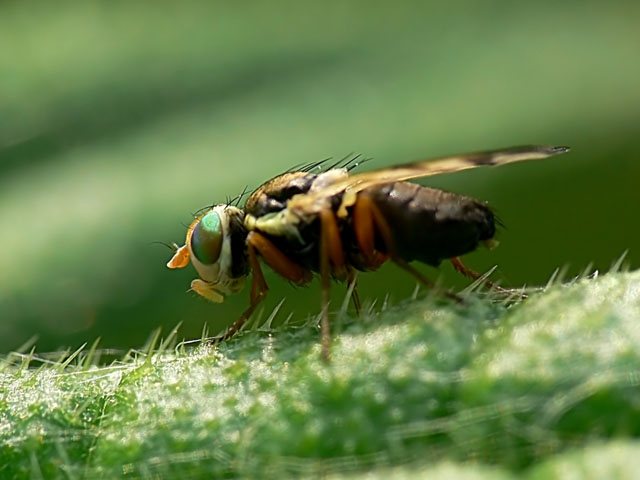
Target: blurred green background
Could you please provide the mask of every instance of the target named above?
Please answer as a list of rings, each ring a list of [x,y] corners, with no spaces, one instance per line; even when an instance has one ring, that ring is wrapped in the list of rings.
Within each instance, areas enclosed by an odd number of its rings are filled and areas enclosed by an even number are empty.
[[[233,4],[196,2],[3,2],[0,6],[0,228],[3,252],[0,273],[0,351],[7,352],[37,333],[39,351],[75,346],[102,336],[101,346],[122,349],[141,345],[156,326],[166,331],[182,321],[181,336],[198,338],[205,322],[213,332],[233,320],[247,303],[247,291],[216,306],[185,292],[196,272],[191,268],[171,272],[164,267],[172,252],[151,242],[181,242],[192,211],[250,188],[296,164],[357,152],[374,158],[363,170],[439,155],[531,143],[571,145],[573,153],[549,160],[430,178],[428,184],[490,201],[507,227],[499,234],[500,248],[468,255],[467,264],[481,271],[500,265],[494,277],[511,286],[544,284],[557,266],[569,265],[569,275],[582,271],[591,261],[601,271],[629,248],[628,264],[638,267],[640,230],[638,221],[640,130],[640,6],[639,2],[466,1],[442,2],[237,2]],[[300,321],[319,311],[318,284],[298,290],[269,272],[270,295],[265,303],[266,314],[285,296],[279,319],[291,313]],[[387,265],[381,271],[361,276],[361,296],[371,301],[389,295],[395,301],[408,297],[415,286],[412,278]],[[426,269],[428,274],[455,288],[466,284],[445,264],[440,270]],[[333,288],[337,301],[343,297],[343,288]]]

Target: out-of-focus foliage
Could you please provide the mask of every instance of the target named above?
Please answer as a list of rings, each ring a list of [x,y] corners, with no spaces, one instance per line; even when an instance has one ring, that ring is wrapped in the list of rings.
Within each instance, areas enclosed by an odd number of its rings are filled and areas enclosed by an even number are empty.
[[[332,473],[360,479],[354,472],[372,469],[399,478],[422,478],[432,470],[435,479],[460,471],[456,478],[509,478],[513,472],[540,478],[568,478],[566,472],[590,472],[589,478],[634,478],[637,474],[640,427],[639,403],[640,335],[640,273],[614,273],[568,285],[555,285],[512,308],[478,294],[469,295],[464,306],[434,297],[393,307],[383,313],[335,321],[332,365],[322,363],[317,331],[311,326],[253,329],[220,347],[175,345],[175,335],[106,366],[95,366],[98,351],[90,349],[52,359],[31,354],[7,356],[0,369],[0,478],[115,478],[121,475],[141,478],[282,478],[287,474],[308,478]],[[593,443],[598,445],[582,453],[566,453]]]
[[[635,207],[640,203],[638,130],[640,110],[639,2],[475,2],[470,0],[448,2],[164,2],[1,2],[0,7],[0,228],[3,252],[0,273],[0,351],[9,351],[37,333],[40,351],[80,345],[101,335],[102,345],[123,349],[141,344],[156,325],[169,329],[183,320],[182,335],[196,338],[206,322],[214,331],[231,321],[246,304],[246,292],[216,306],[185,292],[195,272],[165,270],[170,251],[150,242],[181,242],[191,211],[218,202],[297,164],[356,151],[376,158],[363,169],[443,154],[529,143],[569,144],[574,153],[553,160],[433,178],[429,184],[489,200],[506,225],[498,250],[473,254],[468,262],[481,271],[499,263],[498,278],[511,285],[543,283],[557,265],[569,264],[572,275],[592,261],[601,269],[628,247],[630,264],[636,265],[640,232]],[[268,312],[286,295],[282,311],[301,321],[318,310],[318,287],[295,290],[271,273],[267,275],[272,289],[264,310]],[[390,267],[361,279],[363,297],[405,299],[413,289],[412,279]],[[445,265],[446,285],[464,285]]]

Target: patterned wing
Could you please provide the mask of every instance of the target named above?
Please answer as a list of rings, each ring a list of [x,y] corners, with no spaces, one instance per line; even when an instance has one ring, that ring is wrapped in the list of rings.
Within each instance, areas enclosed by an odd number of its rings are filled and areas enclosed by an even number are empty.
[[[570,147],[541,146],[529,145],[497,150],[456,155],[400,165],[368,172],[357,173],[338,180],[316,191],[312,191],[292,197],[287,204],[287,208],[306,214],[316,213],[326,207],[328,200],[338,194],[344,194],[339,214],[345,215],[344,208],[350,206],[355,200],[356,194],[365,189],[382,184],[465,170],[482,166],[497,166],[522,161],[543,159],[552,156],[568,152]]]

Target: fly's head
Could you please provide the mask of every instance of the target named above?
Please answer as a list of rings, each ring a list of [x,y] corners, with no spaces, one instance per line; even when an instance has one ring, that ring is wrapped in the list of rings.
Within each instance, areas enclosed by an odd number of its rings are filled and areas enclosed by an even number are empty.
[[[243,287],[249,271],[245,242],[247,234],[244,225],[244,211],[234,206],[221,204],[210,209],[194,220],[188,228],[185,245],[178,248],[171,259],[166,265],[170,268],[183,268],[191,261],[200,278],[193,280],[191,284],[191,289],[200,295],[213,302],[220,303],[224,300],[224,296],[239,292]]]

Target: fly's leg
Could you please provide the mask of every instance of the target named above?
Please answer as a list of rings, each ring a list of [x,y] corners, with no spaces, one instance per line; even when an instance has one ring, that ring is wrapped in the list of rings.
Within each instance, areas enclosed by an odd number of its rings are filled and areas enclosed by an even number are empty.
[[[247,237],[247,243],[249,247],[254,247],[264,260],[276,273],[297,285],[302,285],[308,283],[312,280],[312,275],[310,271],[297,264],[290,259],[272,242],[264,235],[256,231],[250,231]]]
[[[258,258],[258,252],[272,268],[279,274],[291,281],[298,284],[306,283],[311,280],[311,273],[290,260],[270,241],[263,235],[254,231],[247,235],[247,245],[249,262],[252,273],[252,279],[250,295],[250,305],[222,336],[214,339],[215,343],[232,338],[242,327],[250,317],[258,305],[266,296],[268,289]]]
[[[378,261],[375,255],[374,247],[375,233],[379,233],[384,243],[389,256],[393,262],[416,278],[422,284],[436,291],[440,291],[435,285],[420,272],[414,268],[397,254],[392,232],[388,224],[383,215],[369,196],[365,194],[360,193],[354,206],[354,227],[358,244],[365,258],[370,260],[373,265]],[[452,293],[445,290],[440,292],[445,296],[457,302],[461,302],[463,299]]]
[[[375,232],[374,217],[371,210],[375,207],[370,197],[361,193],[357,198],[353,208],[353,227],[358,247],[367,264],[367,268],[376,269],[387,260],[388,256],[375,250],[374,241],[375,243]]]
[[[320,212],[321,225],[320,252],[320,269],[322,294],[321,303],[321,334],[322,338],[321,343],[322,358],[325,362],[329,362],[330,358],[330,335],[329,312],[330,290],[330,276],[332,272],[335,278],[347,278],[348,274],[344,258],[344,254],[338,226],[336,218],[334,214],[331,210],[327,209]]]
[[[361,305],[360,298],[358,293],[357,284],[357,273],[353,269],[349,269],[347,276],[347,278],[349,285],[354,284],[351,293],[351,299],[353,304],[356,311],[356,315],[359,316],[361,311]]]
[[[455,257],[450,259],[450,260],[453,265],[455,270],[462,274],[475,280],[477,280],[483,276],[471,268],[464,265],[459,257]],[[485,279],[484,282],[489,288],[492,288],[501,293],[505,295],[510,295],[514,292],[503,288],[491,281]]]
[[[266,296],[268,288],[261,269],[254,246],[248,243],[248,254],[250,267],[252,271],[252,278],[250,294],[250,305],[230,327],[226,331],[222,336],[214,338],[210,343],[218,343],[229,339],[239,332],[242,327],[250,317],[258,305]]]
[[[450,259],[451,262],[455,270],[460,273],[477,281],[482,275],[470,268],[464,265],[459,257],[455,257]],[[489,280],[485,280],[484,283],[491,288],[494,288],[500,291],[507,292]]]

